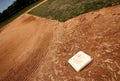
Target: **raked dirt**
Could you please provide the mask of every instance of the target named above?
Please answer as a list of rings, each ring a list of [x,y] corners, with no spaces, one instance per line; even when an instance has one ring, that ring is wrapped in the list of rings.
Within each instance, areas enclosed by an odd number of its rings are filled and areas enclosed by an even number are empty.
[[[4,27],[5,28],[1,30],[0,35],[0,81],[119,81],[120,79],[120,5],[116,6],[115,6],[95,11],[85,14],[79,16],[75,18],[69,20],[65,22],[64,23],[35,16],[27,14],[26,13],[22,15],[9,24]],[[80,50],[84,51],[85,52],[90,55],[93,59],[93,61],[86,67],[81,71],[77,72],[69,65],[67,61],[71,57]]]

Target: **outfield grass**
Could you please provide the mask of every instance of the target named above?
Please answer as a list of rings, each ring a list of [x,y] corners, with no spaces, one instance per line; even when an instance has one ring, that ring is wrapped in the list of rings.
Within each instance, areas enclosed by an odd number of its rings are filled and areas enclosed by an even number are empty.
[[[41,5],[29,12],[29,13],[34,15],[48,18],[58,20],[63,22],[69,19],[77,16],[81,14],[86,13],[90,11],[99,9],[101,8],[115,5],[120,4],[120,0],[48,0],[48,1]]]
[[[6,20],[0,23],[0,28],[1,28],[12,21],[18,17],[22,14],[24,13],[31,8],[36,5],[40,3],[41,1],[41,0],[37,2],[36,2],[29,6],[20,11]]]

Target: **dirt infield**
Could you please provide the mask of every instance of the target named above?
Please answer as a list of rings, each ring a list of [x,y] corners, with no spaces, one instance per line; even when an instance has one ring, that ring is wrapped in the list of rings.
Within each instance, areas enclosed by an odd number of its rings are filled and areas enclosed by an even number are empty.
[[[27,14],[24,14],[9,24],[4,27],[5,28],[1,30],[0,35],[0,81],[118,81],[120,78],[120,5],[108,8],[106,8],[93,12],[87,13],[67,21],[67,22],[63,23],[56,21],[38,17]],[[67,62],[68,59],[77,52],[80,50],[82,50],[88,54],[93,57],[93,62],[80,72],[76,72]]]

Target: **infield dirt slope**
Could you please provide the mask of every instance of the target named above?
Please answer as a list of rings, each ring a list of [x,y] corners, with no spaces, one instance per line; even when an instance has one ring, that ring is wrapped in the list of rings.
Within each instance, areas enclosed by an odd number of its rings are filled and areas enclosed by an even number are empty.
[[[120,5],[112,7],[111,7],[88,13],[69,20],[63,23],[56,21],[38,17],[27,14],[24,14],[9,24],[4,27],[5,28],[1,30],[0,35],[0,81],[116,81],[120,80]],[[91,56],[93,57],[93,62],[80,72],[76,72],[66,61],[78,51],[81,50],[87,53]]]

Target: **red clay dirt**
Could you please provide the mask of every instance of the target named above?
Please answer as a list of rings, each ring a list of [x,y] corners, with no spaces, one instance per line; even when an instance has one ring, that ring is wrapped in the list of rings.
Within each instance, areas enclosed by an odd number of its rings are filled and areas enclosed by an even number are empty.
[[[33,16],[28,14],[24,14],[9,24],[5,26],[3,30],[1,30],[0,35],[0,81],[119,81],[120,79],[120,5],[112,7],[106,8],[88,13],[69,20],[65,22],[64,23],[39,17]],[[67,62],[69,58],[73,56],[76,52],[80,51],[81,50],[92,56],[93,60],[93,62],[91,63],[81,71],[80,72],[76,72]]]

